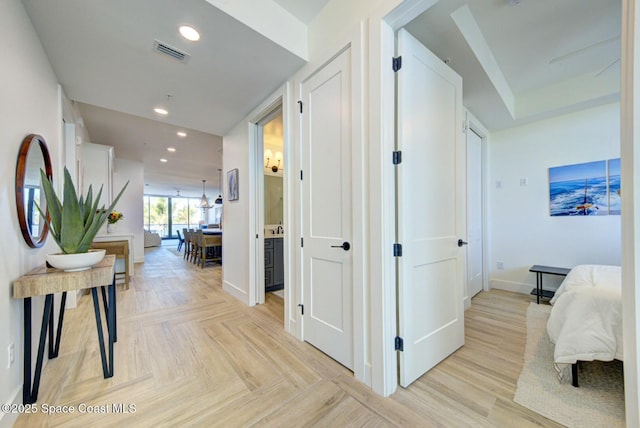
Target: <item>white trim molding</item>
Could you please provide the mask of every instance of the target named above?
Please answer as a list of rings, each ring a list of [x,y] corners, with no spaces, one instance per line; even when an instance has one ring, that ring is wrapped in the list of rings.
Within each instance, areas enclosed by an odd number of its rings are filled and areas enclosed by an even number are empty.
[[[640,218],[640,188],[635,184],[640,183],[640,133],[634,133],[636,125],[640,131],[640,108],[634,109],[636,103],[640,106],[640,32],[637,25],[640,21],[640,11],[636,6],[636,0],[622,0],[622,55],[621,59],[622,71],[621,106],[621,178],[625,188],[622,200],[622,280],[624,360],[625,397],[626,409],[626,425],[630,427],[640,427],[639,393],[640,387],[639,371],[640,363],[638,348],[640,329],[640,293],[636,284],[640,284],[640,228],[636,223]]]

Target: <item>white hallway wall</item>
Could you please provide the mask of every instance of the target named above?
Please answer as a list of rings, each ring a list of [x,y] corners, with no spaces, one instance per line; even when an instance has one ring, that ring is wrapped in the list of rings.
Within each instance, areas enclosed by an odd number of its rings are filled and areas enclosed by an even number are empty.
[[[521,126],[492,134],[489,141],[489,205],[490,253],[489,266],[491,287],[528,293],[535,284],[535,275],[527,270],[534,264],[569,267],[579,264],[621,264],[621,216],[550,217],[549,210],[548,168],[558,166],[620,157],[620,104],[614,103]],[[547,275],[544,279],[545,288],[556,289],[561,279]],[[497,261],[504,261],[504,270],[496,270]],[[528,186],[519,185],[522,178],[528,179]],[[501,182],[502,188],[497,188],[496,182]]]
[[[47,142],[52,159],[55,179],[59,177],[60,144],[59,139],[61,114],[58,105],[58,83],[20,0],[8,0],[0,2],[0,37],[8,43],[3,44],[2,52],[3,58],[12,58],[3,62],[0,68],[0,79],[3,83],[3,95],[0,99],[0,115],[2,122],[0,129],[0,139],[4,155],[0,159],[0,215],[3,219],[4,233],[0,245],[0,347],[0,403],[21,402],[22,371],[23,311],[22,300],[15,300],[11,298],[12,281],[44,262],[47,253],[60,251],[50,237],[42,249],[30,249],[23,241],[16,214],[14,182],[17,155],[21,141],[29,133],[41,134]],[[33,298],[33,325],[38,327],[42,314],[43,299]],[[0,412],[0,427],[12,426],[15,417]],[[15,362],[9,369],[7,348],[12,342],[15,346]]]
[[[228,292],[246,304],[249,304],[250,265],[252,260],[249,253],[250,228],[249,219],[250,196],[249,191],[249,127],[248,119],[236,125],[228,134],[223,137],[223,206],[223,258],[224,262],[223,279],[223,288]],[[226,173],[234,168],[238,168],[238,200],[229,202],[226,187]]]
[[[127,188],[116,206],[116,210],[124,213],[124,218],[117,225],[117,231],[120,233],[128,233],[134,235],[134,248],[129,250],[133,255],[135,263],[139,263],[144,262],[144,204],[143,200],[144,184],[144,168],[142,163],[125,159],[116,158],[115,162],[114,179],[114,198],[122,187],[129,181]]]

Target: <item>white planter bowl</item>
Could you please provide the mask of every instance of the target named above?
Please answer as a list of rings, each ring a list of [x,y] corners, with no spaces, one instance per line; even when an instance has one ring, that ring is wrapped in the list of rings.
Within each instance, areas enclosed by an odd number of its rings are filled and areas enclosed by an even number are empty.
[[[68,272],[85,270],[100,262],[104,258],[106,249],[90,249],[87,253],[69,254],[60,253],[48,254],[46,258],[47,262],[52,266],[58,269],[63,270]]]

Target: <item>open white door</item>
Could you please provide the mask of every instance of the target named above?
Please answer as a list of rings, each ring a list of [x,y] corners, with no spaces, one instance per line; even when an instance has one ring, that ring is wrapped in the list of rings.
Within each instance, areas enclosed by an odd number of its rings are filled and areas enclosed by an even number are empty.
[[[301,126],[302,140],[302,170],[303,268],[303,335],[304,339],[348,368],[353,368],[353,343],[352,252],[350,248],[352,236],[351,163],[351,105],[350,50],[349,48],[301,84],[302,118]]]
[[[407,32],[402,29],[398,35],[398,46],[402,61],[398,76],[398,148],[402,153],[402,161],[398,168],[398,237],[402,247],[402,256],[398,260],[398,330],[403,342],[403,351],[399,353],[400,383],[404,388],[464,344],[463,273],[463,249],[459,248],[458,240],[464,237],[465,198],[464,191],[464,165],[462,103],[462,79]]]

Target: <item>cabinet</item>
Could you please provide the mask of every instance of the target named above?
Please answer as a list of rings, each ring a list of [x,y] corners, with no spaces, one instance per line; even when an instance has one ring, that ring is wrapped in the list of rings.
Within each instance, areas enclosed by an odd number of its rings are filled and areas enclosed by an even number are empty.
[[[264,242],[265,244],[264,259],[265,271],[265,291],[268,292],[283,289],[284,287],[284,275],[283,238],[279,237],[280,238],[265,238]]]
[[[102,187],[101,203],[106,206],[110,205],[113,199],[113,182],[114,160],[114,148],[110,146],[88,143],[83,143],[82,148],[82,194],[86,195],[90,185],[92,186],[94,198]]]
[[[280,286],[280,288],[284,288],[284,269],[283,246],[284,242],[283,238],[274,238],[274,259],[273,278],[274,286]]]

